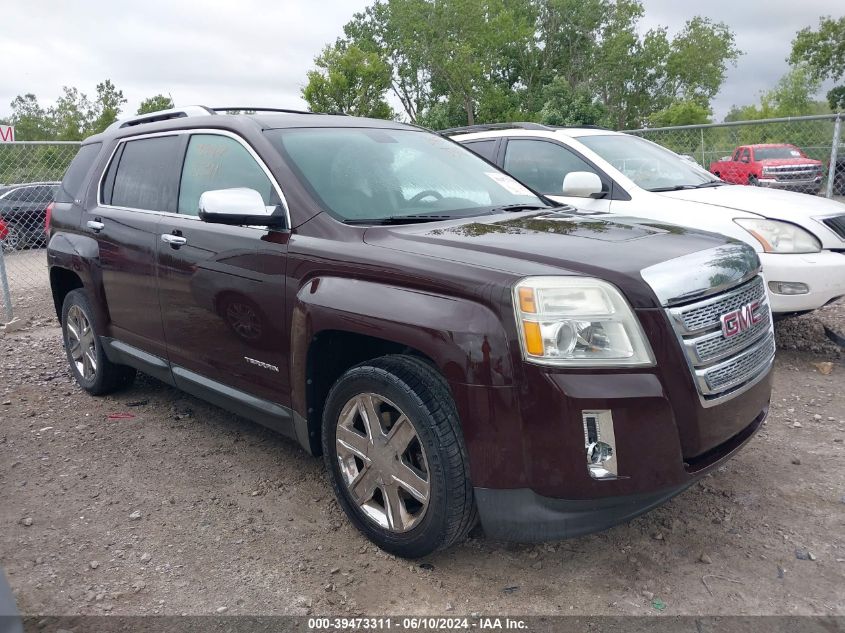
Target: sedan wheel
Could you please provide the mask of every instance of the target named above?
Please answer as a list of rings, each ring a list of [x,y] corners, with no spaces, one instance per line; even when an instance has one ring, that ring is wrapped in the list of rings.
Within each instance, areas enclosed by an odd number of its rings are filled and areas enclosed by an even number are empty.
[[[352,398],[344,406],[338,419],[336,433],[336,450],[341,474],[352,498],[364,514],[381,528],[396,533],[406,532],[414,527],[424,516],[428,507],[430,490],[428,465],[425,453],[414,425],[402,410],[384,397],[371,393],[365,393]]]

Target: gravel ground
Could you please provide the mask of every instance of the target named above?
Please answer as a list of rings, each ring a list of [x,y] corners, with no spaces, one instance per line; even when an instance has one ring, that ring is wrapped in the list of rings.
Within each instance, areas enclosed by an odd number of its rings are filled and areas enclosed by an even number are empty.
[[[633,521],[596,535],[534,547],[489,541],[477,529],[464,544],[414,563],[382,554],[350,527],[333,499],[320,462],[289,441],[144,376],[121,394],[97,399],[85,395],[70,379],[54,318],[46,309],[29,311],[26,329],[0,337],[3,361],[0,371],[0,565],[6,570],[22,612],[29,614],[443,614],[710,614],[845,614],[845,363],[839,351],[823,337],[822,322],[845,332],[845,305],[778,323],[778,340],[786,346],[777,356],[773,408],[767,424],[749,446],[727,465],[663,507]]]

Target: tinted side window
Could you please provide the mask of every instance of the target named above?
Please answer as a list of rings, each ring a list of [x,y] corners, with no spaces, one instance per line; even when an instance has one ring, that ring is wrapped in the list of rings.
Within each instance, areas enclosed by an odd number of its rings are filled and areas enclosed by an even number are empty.
[[[178,136],[162,136],[129,141],[125,143],[115,174],[111,201],[112,205],[124,207],[157,211],[172,211],[175,203],[175,173],[177,152],[180,140]]]
[[[35,188],[34,191],[34,201],[38,202],[49,203],[54,199],[55,189],[54,187],[47,185],[43,185]]]
[[[494,139],[489,140],[475,141],[466,142],[465,146],[477,154],[491,162],[495,163],[496,145],[497,141]]]
[[[541,193],[554,195],[562,193],[564,177],[571,172],[582,171],[599,174],[587,163],[569,150],[558,144],[544,141],[512,139],[508,141],[504,165],[504,169],[517,178]]]
[[[65,174],[56,196],[56,202],[73,202],[74,199],[80,199],[87,176],[102,146],[102,143],[92,143],[81,147],[72,161]]]
[[[34,187],[19,187],[14,189],[13,189],[6,195],[4,199],[11,202],[27,202],[31,200]]]
[[[210,134],[198,134],[191,136],[185,157],[179,194],[178,212],[190,215],[197,215],[200,195],[207,191],[232,188],[248,188],[256,190],[262,195],[265,205],[269,206],[278,203],[273,194],[273,188],[270,180],[249,152],[237,141],[228,137]]]

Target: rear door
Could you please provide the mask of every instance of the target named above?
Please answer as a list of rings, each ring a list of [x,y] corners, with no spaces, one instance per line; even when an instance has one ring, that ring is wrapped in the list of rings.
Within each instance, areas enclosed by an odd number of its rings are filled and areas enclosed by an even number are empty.
[[[175,209],[178,183],[179,151],[183,138],[177,133],[125,139],[119,142],[99,185],[98,204],[83,214],[81,230],[98,240],[103,289],[110,318],[108,329],[110,335],[128,344],[161,358],[167,357],[159,304],[156,277],[156,248],[159,234],[157,227],[163,214]]]
[[[224,385],[275,403],[288,404],[287,341],[284,306],[284,281],[288,232],[255,227],[230,226],[203,222],[197,217],[200,195],[206,191],[243,187],[259,191],[268,207],[281,204],[280,193],[260,159],[243,139],[226,132],[205,131],[188,134],[176,212],[163,218],[157,229],[159,291],[169,356],[177,384],[188,391],[196,391],[197,383],[205,390],[220,391]]]

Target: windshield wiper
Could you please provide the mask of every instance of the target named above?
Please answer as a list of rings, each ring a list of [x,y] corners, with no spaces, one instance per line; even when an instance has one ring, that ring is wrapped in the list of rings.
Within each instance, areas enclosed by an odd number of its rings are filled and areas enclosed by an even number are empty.
[[[665,192],[685,190],[719,186],[726,184],[720,180],[712,180],[698,184],[686,184],[663,187],[651,188],[647,191],[654,192]]]
[[[391,216],[380,218],[355,218],[343,220],[345,224],[354,225],[397,225],[441,221],[455,219],[452,215],[432,215],[426,214],[424,215],[403,215]]]
[[[509,204],[500,206],[492,207],[491,212],[515,212],[537,210],[547,210],[555,208],[559,208],[550,206],[524,203],[517,203],[513,204]]]

